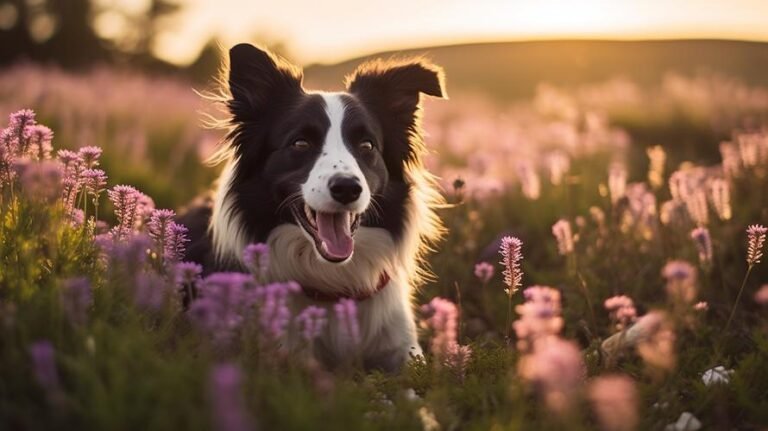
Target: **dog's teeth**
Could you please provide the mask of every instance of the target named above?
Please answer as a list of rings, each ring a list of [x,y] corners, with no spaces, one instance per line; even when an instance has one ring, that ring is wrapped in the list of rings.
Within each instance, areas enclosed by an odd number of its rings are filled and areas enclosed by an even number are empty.
[[[314,218],[313,212],[309,206],[305,204],[304,211],[305,209],[305,214],[310,224],[314,227],[316,227],[315,216]]]

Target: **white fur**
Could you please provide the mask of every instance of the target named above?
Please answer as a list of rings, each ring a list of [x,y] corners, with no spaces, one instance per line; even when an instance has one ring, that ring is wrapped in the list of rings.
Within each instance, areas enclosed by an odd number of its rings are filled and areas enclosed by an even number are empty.
[[[371,194],[370,189],[356,160],[345,144],[342,134],[342,127],[345,111],[345,106],[340,93],[320,93],[326,104],[326,113],[330,121],[330,126],[323,144],[322,152],[310,172],[306,182],[301,187],[304,200],[314,211],[331,212],[349,211],[355,213],[361,213],[365,211],[370,203]],[[358,199],[346,205],[341,204],[332,198],[328,185],[329,179],[338,174],[358,178],[363,189]]]
[[[220,176],[214,199],[214,205],[209,230],[212,234],[215,257],[220,262],[240,262],[243,250],[248,243],[245,231],[239,214],[233,212],[233,205],[232,198],[228,196],[233,174],[240,159],[230,158]]]

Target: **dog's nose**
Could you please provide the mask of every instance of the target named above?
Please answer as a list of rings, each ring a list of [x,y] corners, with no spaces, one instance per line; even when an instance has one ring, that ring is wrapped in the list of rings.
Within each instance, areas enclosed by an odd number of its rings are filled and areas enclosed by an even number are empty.
[[[348,204],[358,199],[362,191],[362,187],[357,177],[342,175],[334,175],[329,181],[328,186],[333,199],[342,204]]]

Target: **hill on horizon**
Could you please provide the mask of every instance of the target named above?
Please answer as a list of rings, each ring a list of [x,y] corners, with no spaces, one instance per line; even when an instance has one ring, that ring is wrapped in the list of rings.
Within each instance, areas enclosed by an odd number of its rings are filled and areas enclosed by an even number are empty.
[[[542,41],[493,42],[430,47],[378,53],[330,65],[311,65],[304,68],[308,85],[334,89],[341,88],[343,77],[354,70],[355,66],[367,59],[381,57],[425,56],[446,69],[448,93],[463,91],[477,92],[490,95],[500,101],[508,101],[533,96],[537,84],[544,82],[567,87],[619,77],[631,79],[641,85],[652,85],[659,82],[665,73],[674,72],[689,75],[700,73],[714,73],[736,78],[750,85],[768,87],[768,43],[730,40],[653,40],[631,41],[593,40],[548,40]]]

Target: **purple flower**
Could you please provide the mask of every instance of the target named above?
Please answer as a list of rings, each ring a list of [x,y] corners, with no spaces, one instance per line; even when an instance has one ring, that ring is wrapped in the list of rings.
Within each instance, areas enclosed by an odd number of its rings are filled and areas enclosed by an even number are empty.
[[[152,212],[149,222],[147,226],[149,235],[154,241],[159,253],[162,255],[164,262],[177,260],[183,256],[187,239],[186,235],[187,231],[186,227],[179,225],[174,222],[175,212],[167,209],[157,209]]]
[[[258,278],[264,278],[269,267],[269,247],[263,243],[257,243],[255,244],[250,244],[246,246],[243,252],[243,261],[247,268]]]
[[[86,192],[87,193],[92,196],[94,204],[98,204],[99,195],[105,190],[107,179],[106,173],[100,169],[87,169],[81,172],[81,177],[82,183]]]
[[[697,292],[696,282],[697,276],[695,267],[687,262],[679,260],[668,261],[662,270],[662,276],[667,280],[666,288],[668,296],[675,301],[680,301],[684,303],[692,303],[695,299]]]
[[[256,297],[259,301],[259,321],[263,332],[273,340],[279,340],[284,336],[288,325],[292,317],[288,304],[288,299],[290,294],[298,292],[300,288],[297,283],[291,282],[285,283],[274,283],[256,288]]]
[[[711,264],[713,256],[713,251],[711,238],[708,229],[704,227],[699,227],[691,231],[690,235],[696,246],[700,262],[702,266],[707,267]]]
[[[522,241],[515,237],[507,236],[502,238],[500,252],[502,259],[501,263],[504,268],[503,274],[504,276],[504,282],[507,286],[507,292],[510,297],[522,286],[522,279],[523,273],[521,269],[520,262],[523,258],[522,251]]]
[[[162,306],[166,298],[166,284],[161,276],[154,272],[148,271],[143,271],[136,276],[136,282],[134,292],[134,300],[136,305],[142,309],[152,311],[158,311]]]
[[[202,270],[203,270],[202,266],[193,262],[179,262],[174,265],[174,280],[177,285],[196,285],[201,279]]]
[[[136,223],[137,213],[137,205],[139,193],[134,187],[125,185],[117,185],[108,191],[108,196],[114,207],[115,215],[117,216],[118,224],[112,232],[116,240],[124,240],[131,234]]]
[[[64,311],[70,321],[76,325],[82,325],[86,323],[88,309],[91,305],[93,300],[91,286],[87,278],[83,277],[76,277],[67,280],[62,284],[60,295],[60,300]]]
[[[356,302],[351,299],[343,299],[334,305],[334,311],[338,324],[339,333],[341,338],[347,340],[348,343],[356,346],[361,342],[361,338],[357,314],[357,309]]]
[[[494,275],[494,267],[487,262],[480,262],[474,266],[474,274],[483,284],[487,284]]]
[[[236,366],[231,364],[221,364],[213,368],[210,377],[210,400],[212,405],[214,424],[214,428],[218,431],[246,431],[254,429],[252,422],[246,410],[241,387],[242,378],[240,369]]]
[[[31,358],[32,368],[35,379],[42,389],[47,392],[58,391],[60,387],[60,382],[55,361],[55,349],[49,340],[42,340],[34,343],[29,346],[29,353]]]
[[[87,169],[92,169],[99,165],[99,159],[102,153],[102,149],[100,147],[92,146],[86,146],[79,149],[78,153],[81,158]]]
[[[63,149],[57,151],[57,157],[60,162],[64,164],[65,168],[68,170],[72,169],[83,162],[79,154],[75,152],[70,150]]]
[[[27,109],[23,109],[9,115],[9,125],[4,131],[4,135],[3,139],[11,153],[15,156],[26,154],[30,136],[30,128],[36,124],[35,119],[35,113],[31,110]]]
[[[42,162],[33,162],[28,164],[20,175],[22,190],[24,194],[28,199],[40,202],[54,202],[59,198],[62,192],[62,171],[61,166],[58,162],[52,161],[44,161]]]
[[[30,136],[29,141],[28,155],[35,160],[46,160],[51,158],[53,133],[50,128],[42,125],[35,125],[26,127]]]
[[[190,241],[187,235],[188,229],[183,225],[173,222],[170,223],[168,237],[164,249],[164,260],[166,263],[171,262],[175,262],[181,259],[185,256],[186,248],[186,244]]]
[[[252,298],[248,295],[247,288],[252,286],[253,281],[250,275],[239,273],[214,273],[205,278],[200,284],[199,291],[200,298],[192,302],[188,315],[194,325],[211,336],[216,343],[225,344],[232,340],[236,332],[243,323],[245,313],[253,304]]]
[[[315,306],[308,306],[297,315],[296,320],[302,336],[307,342],[311,342],[321,335],[327,323],[327,311],[323,308]]]
[[[564,219],[559,219],[552,227],[552,232],[556,239],[559,254],[564,255],[568,255],[574,251],[574,240],[571,227],[570,222]]]

